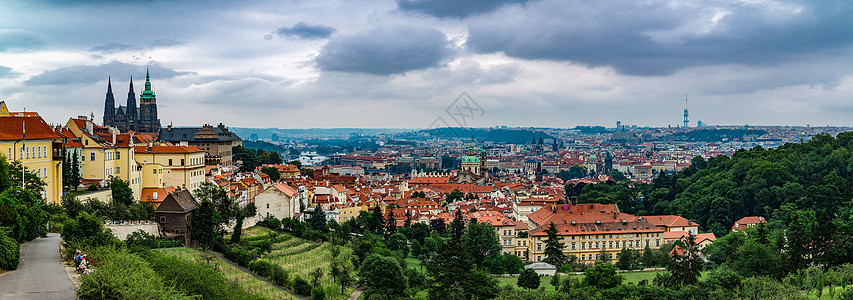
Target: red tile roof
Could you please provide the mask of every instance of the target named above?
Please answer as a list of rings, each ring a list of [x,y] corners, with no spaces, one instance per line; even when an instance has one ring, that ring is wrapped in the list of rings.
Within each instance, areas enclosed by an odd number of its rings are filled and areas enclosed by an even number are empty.
[[[151,147],[145,146],[138,146],[133,149],[137,153],[145,153],[166,154],[195,153],[204,152],[204,151],[195,146],[162,146],[156,145]]]
[[[0,140],[21,140],[24,136],[23,132],[24,124],[26,124],[26,139],[30,140],[43,139],[60,139],[61,137],[40,117],[2,117],[0,120]]]

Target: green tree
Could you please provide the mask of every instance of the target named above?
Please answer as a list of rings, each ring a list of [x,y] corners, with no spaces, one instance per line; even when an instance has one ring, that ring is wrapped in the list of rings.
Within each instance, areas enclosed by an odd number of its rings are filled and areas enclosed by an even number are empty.
[[[465,221],[461,209],[458,209],[455,214],[453,220],[450,225],[450,230],[451,238],[456,242],[460,241],[464,233],[465,225]]]
[[[68,184],[73,187],[76,192],[81,182],[80,167],[80,162],[76,153],[72,155],[71,161]]]
[[[698,246],[695,241],[695,236],[689,233],[683,240],[684,245],[681,251],[675,250],[672,255],[673,257],[667,267],[669,274],[670,286],[682,286],[697,283],[700,276],[700,272],[703,266],[703,261]]]
[[[583,283],[588,286],[593,286],[600,289],[606,289],[615,287],[621,284],[623,277],[616,272],[616,268],[613,264],[606,262],[596,261],[593,268],[586,269],[584,272],[584,276]]]
[[[463,193],[457,189],[456,189],[451,192],[445,195],[445,199],[446,203],[449,203],[457,201],[463,200],[464,196],[464,193]]]
[[[122,179],[118,177],[112,176],[109,179],[109,185],[111,189],[113,201],[125,205],[132,205],[134,202],[133,196],[133,192],[129,185],[129,182]]]
[[[269,176],[271,181],[276,182],[280,180],[281,179],[281,175],[278,170],[277,168],[269,166],[261,168],[261,172]]]
[[[394,299],[401,298],[405,296],[404,292],[407,287],[407,281],[399,264],[394,258],[382,256],[377,254],[372,254],[366,258],[360,267],[358,273],[360,282],[368,288],[366,297],[376,297],[388,299]]]
[[[653,266],[657,264],[657,258],[655,252],[655,250],[651,249],[648,245],[644,248],[642,256],[640,260],[644,267],[648,268]]]
[[[485,258],[501,255],[501,246],[494,228],[490,224],[480,223],[470,223],[462,236],[461,241],[462,247],[468,251],[468,257],[470,257],[476,266],[481,267]]]
[[[552,221],[546,231],[547,237],[544,253],[546,257],[543,261],[554,265],[558,268],[561,266],[564,259],[563,249],[565,246],[557,235],[557,229],[555,224]]]
[[[312,229],[317,230],[324,230],[327,222],[325,213],[322,207],[318,204],[314,209],[311,219],[311,225]]]
[[[781,273],[782,259],[780,253],[771,245],[764,243],[757,239],[748,241],[738,249],[738,258],[732,265],[732,269],[744,277],[751,277],[764,276],[774,278],[780,277]]]
[[[616,265],[619,269],[626,270],[631,270],[635,268],[639,255],[635,250],[627,248],[623,248],[619,253],[619,257]]]
[[[394,251],[400,251],[404,258],[408,256],[409,250],[408,245],[408,241],[404,235],[400,233],[395,233],[390,235],[386,243],[389,250]]]
[[[529,290],[536,289],[540,286],[540,278],[538,274],[534,270],[530,269],[525,269],[518,277],[517,285],[522,288]]]

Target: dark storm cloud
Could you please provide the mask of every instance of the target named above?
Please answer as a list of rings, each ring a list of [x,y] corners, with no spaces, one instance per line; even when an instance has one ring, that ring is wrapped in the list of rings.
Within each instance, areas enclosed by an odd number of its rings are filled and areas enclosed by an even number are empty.
[[[853,2],[844,1],[785,3],[736,4],[713,2],[701,7],[671,6],[668,2],[612,1],[571,1],[561,0],[532,3],[525,10],[523,17],[510,16],[479,20],[469,25],[469,35],[466,45],[470,50],[480,53],[502,53],[519,58],[577,62],[591,67],[610,66],[620,73],[631,75],[667,75],[687,67],[718,64],[764,65],[786,61],[799,57],[848,45],[853,41]],[[692,25],[698,18],[707,18],[707,31],[678,32]],[[729,12],[712,25],[711,19],[714,9]]]
[[[15,49],[30,49],[39,48],[44,44],[41,40],[33,35],[22,30],[6,29],[0,28],[0,51]]]
[[[420,70],[439,66],[448,60],[453,53],[448,40],[444,33],[435,29],[427,28],[401,27],[378,27],[351,35],[334,38],[325,45],[315,60],[319,68],[325,71],[336,71],[362,73],[381,75],[398,74],[414,70]]]
[[[299,22],[290,28],[284,27],[280,28],[275,31],[278,35],[288,37],[294,37],[304,39],[318,39],[330,37],[337,30],[334,28],[329,26],[321,25],[308,24],[304,22]]]
[[[111,43],[103,45],[93,47],[88,51],[92,52],[111,53],[126,51],[133,51],[146,50],[156,48],[168,47],[180,45],[183,43],[177,41],[165,39],[156,40],[146,44],[147,45],[135,45],[116,43]]]
[[[417,12],[441,18],[463,18],[481,13],[488,12],[507,4],[516,3],[525,3],[529,0],[397,0],[397,5],[400,10]]]
[[[26,85],[32,86],[39,85],[57,85],[80,84],[89,84],[102,81],[109,76],[117,78],[128,78],[132,75],[137,75],[137,79],[145,71],[146,65],[133,65],[115,61],[106,64],[90,66],[75,66],[56,69],[48,71],[32,77],[23,83]],[[172,78],[177,76],[196,73],[192,72],[184,72],[166,68],[156,63],[149,65],[151,75],[155,80]]]

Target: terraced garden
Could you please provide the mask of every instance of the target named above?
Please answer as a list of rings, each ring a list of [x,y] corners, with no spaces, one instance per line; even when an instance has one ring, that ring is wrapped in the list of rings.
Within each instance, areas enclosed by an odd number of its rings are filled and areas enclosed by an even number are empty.
[[[260,295],[268,299],[298,299],[288,293],[275,288],[269,284],[259,280],[241,271],[235,267],[222,261],[215,257],[209,260],[206,258],[210,255],[196,249],[185,248],[169,249],[158,251],[158,253],[165,255],[170,255],[185,259],[204,263],[209,265],[223,275],[227,279],[235,283],[246,291],[252,293]]]
[[[320,267],[324,275],[320,280],[320,284],[326,292],[327,299],[347,299],[353,290],[347,287],[342,295],[340,286],[335,283],[330,275],[330,264],[332,260],[331,243],[316,243],[305,240],[283,233],[277,233],[265,227],[255,226],[243,230],[242,239],[250,244],[257,243],[263,243],[266,239],[272,242],[271,252],[262,254],[261,258],[281,266],[292,277],[297,275],[306,280],[310,280],[309,273]],[[348,248],[342,246],[341,256],[348,257],[352,251]]]

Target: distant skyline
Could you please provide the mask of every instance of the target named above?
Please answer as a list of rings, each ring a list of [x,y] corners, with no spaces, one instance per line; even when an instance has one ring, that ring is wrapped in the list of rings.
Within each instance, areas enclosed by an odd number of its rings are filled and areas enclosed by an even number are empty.
[[[59,0],[5,0],[0,5],[0,98],[14,111],[37,111],[50,123],[63,123],[70,117],[93,114],[100,121],[109,76],[117,102],[124,103],[130,77],[134,76],[138,96],[147,66],[151,68],[151,82],[157,94],[161,124],[183,126],[223,123],[232,127],[279,128],[428,128],[441,116],[451,126],[445,110],[464,91],[483,111],[466,126],[552,127],[633,125],[662,127],[681,125],[685,92],[688,96],[691,127],[700,122],[717,125],[772,125],[853,126],[853,1],[698,1],[452,0],[319,1]]]

